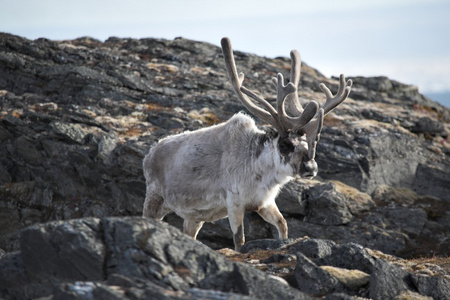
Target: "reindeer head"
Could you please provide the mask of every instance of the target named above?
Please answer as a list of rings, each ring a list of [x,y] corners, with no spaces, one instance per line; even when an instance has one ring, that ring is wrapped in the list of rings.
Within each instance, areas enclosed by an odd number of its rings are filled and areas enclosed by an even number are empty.
[[[298,175],[302,177],[311,178],[317,174],[318,167],[315,158],[316,145],[320,138],[324,116],[345,100],[349,95],[352,84],[351,80],[345,81],[344,75],[340,75],[340,85],[337,93],[334,97],[330,91],[323,83],[319,86],[326,96],[326,103],[320,107],[317,102],[311,101],[303,108],[298,98],[297,89],[300,79],[300,54],[295,50],[291,50],[291,67],[289,83],[285,85],[283,76],[280,72],[272,80],[276,87],[277,94],[276,103],[276,109],[268,102],[252,91],[243,86],[244,74],[237,72],[230,40],[226,38],[222,38],[221,43],[227,71],[234,90],[243,105],[255,116],[272,125],[278,131],[278,151],[285,161],[291,165],[294,171],[294,175]],[[285,104],[287,102],[290,115],[286,113]],[[248,98],[253,99],[264,108],[258,106]]]

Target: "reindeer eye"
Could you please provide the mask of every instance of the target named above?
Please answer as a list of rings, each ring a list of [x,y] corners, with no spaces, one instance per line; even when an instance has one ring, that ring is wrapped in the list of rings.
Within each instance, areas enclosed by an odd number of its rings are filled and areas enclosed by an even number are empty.
[[[290,140],[282,140],[281,142],[280,140],[279,147],[280,152],[282,155],[286,155],[294,151],[295,147]]]

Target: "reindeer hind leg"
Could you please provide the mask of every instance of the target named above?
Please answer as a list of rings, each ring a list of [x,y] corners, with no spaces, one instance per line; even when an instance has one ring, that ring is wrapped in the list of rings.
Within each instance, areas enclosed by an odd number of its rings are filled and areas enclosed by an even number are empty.
[[[157,219],[162,220],[166,214],[170,212],[171,210],[165,206],[164,199],[163,197],[156,193],[152,192],[147,192],[147,193],[143,209],[143,217],[153,218]]]
[[[229,205],[228,210],[228,217],[231,229],[233,233],[233,239],[235,247],[235,251],[240,252],[241,248],[244,244],[245,243],[244,226],[243,222],[244,216],[244,211],[241,207],[232,205]]]
[[[204,222],[202,221],[199,222],[191,220],[184,220],[183,228],[183,232],[188,235],[195,239],[196,239],[198,233],[202,226],[203,226]]]

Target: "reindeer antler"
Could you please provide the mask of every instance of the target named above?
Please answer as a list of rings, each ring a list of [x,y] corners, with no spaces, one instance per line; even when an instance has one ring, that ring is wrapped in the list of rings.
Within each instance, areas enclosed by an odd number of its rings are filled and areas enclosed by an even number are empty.
[[[297,87],[299,86],[301,69],[301,58],[300,53],[296,50],[292,50],[290,53],[291,61],[290,82],[291,82]],[[291,111],[294,115],[301,115],[303,111],[303,108],[299,101],[297,93],[292,93],[294,94],[289,95],[287,101],[289,107]]]
[[[227,71],[234,90],[243,104],[252,114],[275,127],[281,136],[287,136],[291,130],[297,130],[307,124],[315,115],[319,107],[317,103],[313,101],[307,106],[308,109],[303,110],[298,100],[296,83],[298,86],[300,71],[300,61],[298,52],[295,51],[296,55],[292,62],[291,79],[289,83],[284,86],[284,80],[281,72],[273,80],[277,87],[277,101],[276,109],[267,101],[242,85],[244,74],[240,73],[238,77],[230,40],[227,38],[222,38],[221,43]],[[284,106],[287,99],[292,99],[298,105],[295,111],[299,115],[292,117],[287,115]],[[263,109],[254,104],[248,97],[253,99],[262,105],[265,109]]]
[[[351,80],[345,81],[344,75],[340,75],[340,83],[338,91],[334,97],[330,91],[323,83],[319,86],[326,96],[326,103],[320,108],[316,101],[311,101],[303,108],[298,98],[297,87],[300,81],[301,61],[301,57],[297,50],[292,50],[290,54],[291,60],[290,82],[284,86],[284,77],[280,72],[272,80],[276,86],[277,94],[276,109],[268,102],[259,95],[243,86],[244,74],[240,73],[238,76],[230,40],[224,36],[221,42],[226,68],[234,90],[242,103],[252,114],[275,127],[282,137],[288,136],[289,132],[306,133],[309,149],[308,155],[310,159],[314,159],[316,145],[320,138],[320,133],[322,129],[324,116],[332,110],[347,98],[350,92],[352,84]],[[289,109],[294,116],[287,115],[285,108],[285,103],[288,103]],[[253,99],[265,108],[264,109],[254,104],[248,97]]]
[[[322,83],[319,85],[321,89],[326,95],[326,101],[324,105],[319,109],[315,117],[302,129],[305,134],[306,132],[308,143],[308,148],[309,152],[308,155],[310,159],[314,159],[315,153],[316,145],[320,138],[320,134],[323,124],[323,120],[324,116],[330,112],[347,98],[351,90],[352,83],[351,79],[345,82],[345,77],[341,73],[338,91],[334,97],[331,92],[326,85]]]
[[[352,81],[351,79],[346,82],[345,83],[345,78],[343,74],[341,74],[340,77],[339,87],[338,91],[334,97],[331,92],[326,86],[323,82],[319,85],[322,91],[325,93],[326,97],[326,102],[323,107],[324,109],[325,114],[327,114],[346,99],[348,96],[351,90],[352,85]]]
[[[278,130],[283,130],[281,126],[274,117],[274,113],[276,116],[276,112],[270,104],[264,99],[257,100],[270,111],[268,112],[255,105],[243,92],[240,88],[246,89],[242,85],[244,78],[243,72],[238,75],[233,54],[231,43],[229,39],[224,37],[221,41],[222,49],[224,57],[226,67],[231,83],[236,94],[242,103],[252,114],[266,122],[272,125]]]

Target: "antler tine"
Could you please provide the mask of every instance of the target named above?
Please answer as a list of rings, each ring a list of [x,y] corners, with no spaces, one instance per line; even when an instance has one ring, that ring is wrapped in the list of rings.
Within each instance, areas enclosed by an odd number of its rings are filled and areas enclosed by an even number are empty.
[[[283,84],[284,80],[282,73],[278,73],[277,76],[272,78],[273,83],[277,86],[277,106],[278,118],[279,122],[285,129],[289,129],[294,132],[298,132],[303,127],[314,117],[316,113],[320,106],[315,101],[311,101],[304,110],[300,105],[302,112],[297,109],[298,116],[294,117],[287,115],[284,104],[285,104],[287,99],[293,94],[297,95],[297,88],[292,81],[285,85]],[[297,75],[297,81],[297,82],[299,78]]]
[[[301,58],[300,54],[297,50],[293,50],[290,52],[291,60],[290,81],[297,89],[300,81],[301,63]],[[289,109],[293,115],[297,116],[301,115],[303,111],[303,107],[299,101],[297,92],[288,95],[286,100],[288,105]],[[278,79],[274,76],[271,81],[278,87]]]
[[[346,82],[345,83],[345,78],[343,74],[341,74],[340,77],[339,89],[335,96],[334,97],[328,87],[326,87],[326,85],[322,83],[320,85],[321,90],[325,93],[326,97],[326,102],[323,107],[325,115],[326,114],[327,114],[346,99],[348,96],[351,90],[352,85],[352,81],[351,79]]]
[[[276,109],[267,101],[252,91],[243,86],[244,74],[240,73],[238,76],[230,40],[224,37],[221,41],[224,58],[227,71],[234,90],[242,103],[252,114],[275,127],[281,136],[285,136],[292,132],[305,134],[308,142],[308,155],[311,160],[315,158],[316,145],[320,138],[320,133],[322,129],[324,116],[348,97],[353,82],[350,80],[345,83],[345,78],[341,74],[339,89],[334,97],[330,91],[323,83],[319,86],[325,94],[327,99],[325,104],[321,109],[316,101],[310,101],[304,109],[298,99],[297,89],[300,79],[300,54],[295,50],[291,51],[291,61],[290,82],[284,86],[284,77],[280,72],[272,81],[276,86],[277,92]],[[286,101],[288,101],[290,111],[294,116],[287,115],[285,108]],[[259,107],[247,97],[250,97],[266,109]]]
[[[324,112],[323,108],[320,108],[317,113],[314,119],[312,120],[303,127],[303,132],[307,134],[306,135],[308,143],[308,155],[309,159],[314,159],[315,157],[316,146],[318,141],[320,140],[320,135],[323,125]]]
[[[298,88],[300,80],[301,68],[301,58],[300,53],[296,50],[292,50],[290,53],[291,59],[290,82],[294,84],[294,86]],[[298,93],[294,93],[289,95],[287,101],[290,111],[296,116],[302,115],[303,108],[300,102],[299,103]]]
[[[326,101],[324,105],[318,110],[313,119],[306,124],[303,128],[299,128],[306,134],[308,143],[308,155],[311,160],[315,158],[316,145],[320,138],[320,134],[323,126],[323,122],[324,116],[345,100],[348,96],[350,92],[352,84],[352,79],[345,82],[345,78],[342,73],[340,76],[340,82],[338,91],[334,97],[330,90],[322,83],[320,86],[321,90],[325,93],[326,97]],[[303,113],[304,114],[309,110],[310,103],[306,107]]]
[[[274,119],[278,119],[278,115],[277,111],[273,108],[273,106],[264,99],[252,91],[243,86],[241,86],[240,90],[245,94],[258,102],[265,107],[270,114],[271,114]]]
[[[298,132],[315,116],[316,116],[317,112],[319,109],[319,104],[315,101],[310,101],[305,108],[299,117],[294,118],[290,118],[291,121],[294,125],[292,131],[297,132]]]
[[[292,94],[296,94],[297,90],[296,86],[291,82],[285,85],[284,84],[284,79],[282,74],[278,72],[276,81],[277,83],[277,100],[276,98],[278,117],[279,121],[285,128],[289,129],[293,127],[293,123],[289,122],[289,118],[286,113],[284,105],[286,100],[288,96]]]
[[[283,85],[284,80],[282,74],[278,72],[277,78],[273,78],[273,82],[277,84],[277,105],[278,117],[281,124],[286,128],[288,128],[295,132],[299,131],[303,127],[314,117],[316,113],[320,106],[315,101],[311,101],[304,110],[300,105],[302,112],[297,111],[299,116],[294,117],[288,116],[285,110],[284,104],[289,98],[293,94],[297,95],[297,88],[292,81],[286,85]],[[297,81],[300,79],[297,75]]]
[[[300,53],[296,50],[295,49],[290,52],[291,62],[290,78],[290,82],[291,82],[297,87],[300,81],[301,63],[301,58]]]
[[[283,127],[279,124],[278,119],[273,117],[272,114],[257,106],[243,93],[246,89],[243,90],[241,89],[244,78],[244,74],[240,72],[239,76],[238,76],[230,40],[226,37],[221,39],[221,44],[225,62],[226,69],[234,90],[236,94],[244,106],[254,115],[264,121],[274,126],[278,130],[282,133]],[[256,99],[260,103],[267,107],[264,103]]]

